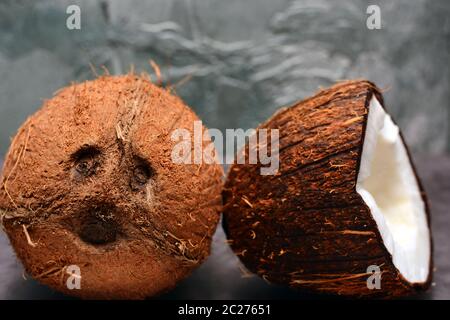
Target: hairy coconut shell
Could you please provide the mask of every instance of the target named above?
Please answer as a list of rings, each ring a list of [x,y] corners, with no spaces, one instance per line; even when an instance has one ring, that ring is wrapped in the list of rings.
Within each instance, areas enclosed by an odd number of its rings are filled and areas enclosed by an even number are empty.
[[[174,164],[170,156],[176,142],[171,140],[172,129],[183,128],[192,132],[197,117],[182,101],[165,90],[154,85],[144,77],[131,74],[123,76],[104,76],[95,80],[69,86],[61,90],[22,125],[9,150],[3,170],[0,203],[4,227],[15,250],[28,273],[41,282],[59,291],[84,298],[145,298],[168,290],[185,277],[208,256],[212,237],[219,219],[221,209],[222,167],[218,164]],[[79,266],[81,273],[81,289],[70,289],[65,285],[69,275],[65,272],[70,265]]]
[[[233,249],[247,268],[270,282],[283,284],[313,292],[364,297],[393,297],[411,294],[427,288],[431,281],[431,264],[428,280],[421,285],[413,285],[404,279],[393,264],[391,256],[385,247],[379,231],[368,207],[355,189],[363,145],[370,99],[374,94],[382,104],[381,92],[372,83],[365,81],[349,81],[340,83],[286,109],[281,110],[258,128],[279,129],[280,140],[279,151],[280,168],[276,175],[268,176],[260,175],[259,165],[243,164],[234,164],[230,169],[224,190],[224,227]],[[369,290],[367,284],[368,275],[367,268],[371,265],[381,266],[382,285],[380,290]],[[425,196],[420,185],[425,203]]]

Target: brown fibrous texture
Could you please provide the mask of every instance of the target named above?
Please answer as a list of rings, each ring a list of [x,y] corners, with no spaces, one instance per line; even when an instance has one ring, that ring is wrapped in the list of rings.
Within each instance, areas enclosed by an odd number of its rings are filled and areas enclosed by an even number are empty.
[[[173,288],[177,282],[184,278],[208,256],[212,237],[219,219],[221,209],[222,167],[218,164],[178,164],[172,161],[171,153],[176,142],[171,140],[171,131],[182,128],[192,132],[193,122],[199,119],[181,100],[164,89],[154,85],[143,75],[128,74],[123,76],[103,76],[91,81],[71,85],[60,90],[21,126],[10,147],[1,177],[0,203],[2,222],[17,255],[28,273],[41,282],[59,291],[84,298],[123,298],[138,299],[150,297]],[[67,285],[70,275],[67,271],[71,265],[79,266],[81,275],[80,289],[70,289]],[[207,145],[212,141],[203,141]]]
[[[319,92],[314,96],[280,111],[258,128],[278,129],[280,137],[279,154],[280,167],[277,174],[265,176],[259,174],[259,165],[235,164],[230,168],[223,192],[224,202],[224,225],[231,247],[248,269],[268,281],[311,292],[356,297],[374,297],[383,298],[404,296],[416,293],[429,287],[431,280],[431,262],[429,277],[424,284],[412,284],[405,280],[393,264],[391,256],[385,247],[379,231],[367,205],[355,190],[365,133],[370,100],[374,95],[383,104],[381,92],[375,85],[367,81],[359,80],[342,82]],[[372,274],[367,271],[369,265],[380,266],[382,282],[381,289],[368,289],[367,280]],[[420,186],[426,204],[425,194]]]

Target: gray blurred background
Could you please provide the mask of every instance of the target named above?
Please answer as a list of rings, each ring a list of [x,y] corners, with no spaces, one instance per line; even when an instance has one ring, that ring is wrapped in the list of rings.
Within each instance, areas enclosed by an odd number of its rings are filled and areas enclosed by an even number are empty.
[[[181,0],[70,0],[48,1],[0,0],[0,159],[6,153],[10,140],[21,123],[58,89],[72,82],[95,78],[90,63],[102,74],[101,66],[105,66],[112,74],[127,73],[133,64],[135,70],[153,73],[148,61],[152,58],[161,68],[165,85],[175,85],[177,94],[194,109],[209,128],[254,128],[280,107],[313,94],[318,88],[328,86],[338,80],[353,78],[367,78],[386,90],[385,97],[388,108],[401,127],[414,154],[425,163],[441,164],[446,170],[450,168],[448,158],[442,155],[450,151],[449,61],[450,45],[450,2],[446,0],[346,1],[322,0]],[[204,266],[165,298],[245,298],[304,297],[287,289],[271,286],[256,277],[244,278],[237,260],[224,243],[224,234],[219,226],[213,249],[213,255]],[[30,280],[22,280],[21,269],[2,234],[0,238],[0,298],[29,298],[62,297]],[[438,208],[447,214],[449,192],[448,177],[436,186],[440,170],[430,171],[423,165],[422,175],[430,178],[429,188],[437,190]],[[66,7],[75,3],[81,8],[81,30],[67,30],[66,25]],[[382,29],[369,31],[366,26],[368,4],[380,5]],[[443,287],[438,287],[430,297],[450,297],[449,281],[443,278]],[[449,267],[446,257],[442,262],[444,269]],[[447,223],[448,217],[439,224]]]

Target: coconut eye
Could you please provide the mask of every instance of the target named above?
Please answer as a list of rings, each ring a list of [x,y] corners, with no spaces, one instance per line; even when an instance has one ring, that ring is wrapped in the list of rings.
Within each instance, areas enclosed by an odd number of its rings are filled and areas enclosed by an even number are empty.
[[[76,167],[75,167],[77,172],[85,176],[88,176],[94,173],[95,166],[95,162],[94,159],[90,158],[88,159],[84,159],[77,163]]]
[[[149,164],[144,160],[139,158],[140,159],[135,159],[135,164],[133,168],[131,177],[130,182],[130,186],[133,191],[137,191],[139,190],[144,186],[145,186],[148,181],[153,175],[154,174],[153,170]]]
[[[93,175],[96,171],[99,165],[98,156],[100,154],[99,150],[93,147],[84,147],[75,153],[72,157],[75,163],[74,168],[75,173],[83,177],[87,177]]]

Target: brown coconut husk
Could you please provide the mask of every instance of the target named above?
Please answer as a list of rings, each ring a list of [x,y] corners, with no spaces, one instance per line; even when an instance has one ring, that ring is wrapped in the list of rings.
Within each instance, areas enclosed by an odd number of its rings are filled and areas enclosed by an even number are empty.
[[[373,83],[365,81],[346,81],[338,84],[277,113],[258,128],[279,129],[280,136],[279,171],[275,176],[260,176],[260,165],[234,164],[230,169],[223,193],[224,199],[224,227],[233,249],[248,269],[270,282],[283,284],[311,292],[360,297],[395,297],[413,294],[428,288],[431,282],[431,262],[428,280],[424,284],[413,285],[404,279],[393,264],[391,256],[385,246],[369,209],[355,189],[364,139],[369,103],[373,95],[383,104],[381,92]],[[378,265],[382,271],[382,285],[380,290],[371,290],[367,288],[368,265]],[[426,198],[421,185],[420,186],[425,204]],[[428,205],[426,209],[429,220]]]
[[[60,90],[24,123],[13,140],[6,158],[1,181],[0,206],[3,225],[16,252],[27,272],[40,281],[59,291],[84,298],[144,298],[172,289],[179,280],[184,278],[209,255],[211,239],[219,219],[221,209],[222,167],[218,164],[174,164],[170,157],[175,143],[170,137],[173,129],[182,128],[193,131],[193,122],[199,118],[178,98],[150,82],[148,77],[131,74],[121,76],[102,76],[95,80],[69,86]],[[69,290],[65,282],[69,275],[65,271],[72,264],[81,268],[81,290]]]

